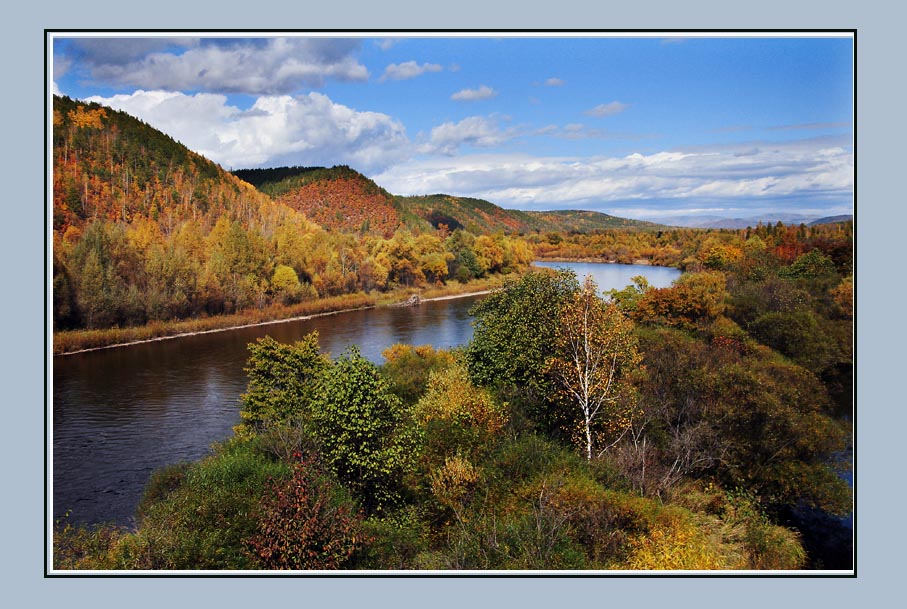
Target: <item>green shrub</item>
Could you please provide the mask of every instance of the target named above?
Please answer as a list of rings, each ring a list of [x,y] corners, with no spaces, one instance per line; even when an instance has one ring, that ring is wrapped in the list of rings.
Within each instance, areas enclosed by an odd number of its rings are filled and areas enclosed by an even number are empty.
[[[139,530],[121,559],[123,568],[166,569],[242,569],[255,567],[255,563],[246,550],[245,540],[254,532],[257,523],[252,513],[269,480],[285,478],[289,472],[288,465],[266,458],[253,443],[233,440],[216,448],[215,454],[189,467],[179,485],[157,500],[152,492],[143,503]],[[168,479],[163,474],[157,481]],[[163,488],[159,481],[154,488]]]
[[[382,373],[388,381],[391,391],[396,395],[406,404],[413,404],[421,397],[425,390],[431,373],[440,370],[454,362],[454,356],[448,351],[434,349],[431,345],[413,346],[400,344],[396,344],[384,350],[382,354],[386,361],[380,368]]]
[[[369,514],[391,507],[399,501],[403,477],[413,464],[416,439],[412,434],[408,415],[400,399],[391,392],[388,384],[375,365],[362,356],[358,349],[354,347],[322,374],[313,411],[313,426],[325,463],[362,503]]]
[[[408,506],[386,515],[373,516],[362,522],[362,529],[369,542],[352,558],[357,568],[385,570],[422,569],[443,568],[428,559],[433,554],[429,551],[430,529],[415,506]]]

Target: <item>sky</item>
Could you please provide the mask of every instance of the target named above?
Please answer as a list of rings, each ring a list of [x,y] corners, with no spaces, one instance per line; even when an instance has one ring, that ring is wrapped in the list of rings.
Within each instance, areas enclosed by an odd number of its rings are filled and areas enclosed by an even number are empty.
[[[785,213],[825,216],[854,213],[854,116],[853,39],[846,35],[707,35],[525,34],[506,32],[498,34],[389,34],[196,35],[168,33],[158,35],[60,34],[52,38],[50,89],[55,93],[110,106],[138,117],[227,169],[290,166],[351,165],[396,195],[444,193],[482,198],[505,207],[527,210],[588,209],[628,218],[661,221],[690,217],[763,217]]]

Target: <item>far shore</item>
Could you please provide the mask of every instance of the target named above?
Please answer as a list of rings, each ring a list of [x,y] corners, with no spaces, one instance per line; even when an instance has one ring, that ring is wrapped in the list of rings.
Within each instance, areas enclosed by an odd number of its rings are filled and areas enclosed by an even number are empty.
[[[235,324],[229,326],[170,334],[97,346],[58,353],[53,355],[72,355],[102,350],[200,335],[278,324],[301,321],[343,313],[392,306],[406,306],[406,298],[412,298],[412,294],[389,303],[376,303],[363,306],[351,307],[283,318],[255,322]],[[485,289],[467,292],[431,297],[419,297],[418,303],[449,300],[490,294],[492,289]]]
[[[248,311],[221,318],[220,322],[214,317],[198,320],[187,320],[171,322],[159,322],[146,325],[126,328],[111,328],[94,331],[54,332],[52,350],[54,356],[76,354],[192,336],[305,320],[341,313],[390,306],[408,306],[407,300],[418,295],[418,302],[430,302],[485,295],[502,285],[507,276],[496,276],[489,280],[475,280],[475,289],[460,293],[444,294],[448,290],[469,289],[469,285],[450,284],[440,287],[429,287],[423,290],[428,296],[423,297],[419,291],[405,290],[378,295],[354,294],[309,302],[316,311],[299,314],[293,311],[284,311],[280,308],[258,312]],[[569,258],[540,258],[538,262],[589,262],[618,264],[616,260],[595,257]],[[179,331],[179,325],[185,324],[190,326],[194,323],[204,327]],[[649,260],[637,260],[633,264],[653,265]],[[254,319],[242,322],[242,317],[247,314]],[[237,323],[231,323],[230,317],[234,317]],[[438,296],[429,295],[440,292]]]

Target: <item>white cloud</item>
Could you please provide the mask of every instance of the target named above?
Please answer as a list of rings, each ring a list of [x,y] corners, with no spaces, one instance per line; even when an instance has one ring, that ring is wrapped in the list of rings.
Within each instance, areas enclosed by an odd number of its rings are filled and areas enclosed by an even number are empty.
[[[575,208],[602,208],[615,203],[650,202],[688,208],[730,208],[768,201],[796,201],[796,205],[833,203],[844,204],[853,196],[853,153],[845,148],[824,147],[818,142],[800,142],[760,148],[756,155],[735,156],[733,149],[685,151],[664,151],[651,154],[634,153],[626,156],[589,158],[494,154],[412,160],[390,168],[374,178],[393,193],[406,194],[441,192],[483,198],[504,206],[526,209]]]
[[[473,116],[462,120],[457,123],[447,122],[432,129],[428,141],[421,146],[419,151],[426,154],[435,154],[454,155],[463,145],[478,147],[491,147],[499,145],[515,137],[518,132],[514,129],[502,130],[494,119],[478,116]]]
[[[621,113],[629,107],[629,105],[618,101],[614,101],[606,104],[601,104],[585,112],[586,115],[600,117],[609,116]]]
[[[380,79],[381,81],[390,80],[403,80],[415,78],[427,72],[439,72],[443,69],[441,65],[425,63],[421,65],[414,61],[410,61],[399,64],[391,64],[387,66],[384,73]]]
[[[564,80],[556,77],[553,77],[548,79],[543,83],[547,86],[562,86],[566,83]]]
[[[203,41],[189,49],[169,49],[146,53],[147,47],[120,49],[107,41],[104,49],[119,49],[120,53],[102,54],[92,47],[84,58],[93,79],[121,86],[132,86],[147,89],[206,91],[220,93],[278,94],[294,92],[303,87],[320,87],[329,78],[346,81],[366,81],[370,73],[353,57],[360,44],[357,40],[332,39],[274,38],[253,40]]]
[[[129,95],[117,95],[110,98],[93,97],[88,99],[129,112],[185,144],[191,149],[228,168],[291,165],[324,165],[347,164],[364,171],[378,171],[409,156],[412,146],[401,123],[386,114],[358,111],[330,100],[327,96],[317,93],[298,96],[261,96],[248,111],[229,105],[224,95],[202,93],[193,95],[171,92],[141,90]]]
[[[457,101],[469,101],[482,100],[492,98],[498,95],[498,92],[491,88],[485,85],[481,85],[478,89],[464,89],[451,95],[451,99]]]

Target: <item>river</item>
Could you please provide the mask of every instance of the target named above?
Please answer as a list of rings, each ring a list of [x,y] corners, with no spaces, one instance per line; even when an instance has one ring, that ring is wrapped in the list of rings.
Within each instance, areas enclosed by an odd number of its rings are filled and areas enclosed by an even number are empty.
[[[52,511],[54,520],[71,511],[70,521],[93,524],[107,521],[129,526],[145,485],[154,469],[178,462],[196,460],[208,453],[211,444],[228,438],[239,419],[239,397],[246,387],[247,344],[266,334],[288,344],[317,329],[322,349],[336,357],[354,343],[370,361],[382,362],[381,352],[394,343],[429,344],[446,349],[467,343],[473,334],[469,310],[480,296],[423,303],[416,307],[391,307],[347,312],[310,319],[153,342],[52,358]],[[571,268],[581,278],[591,272],[602,290],[626,287],[634,275],[644,275],[655,288],[669,285],[680,273],[675,268],[597,263],[538,263],[542,266]]]

